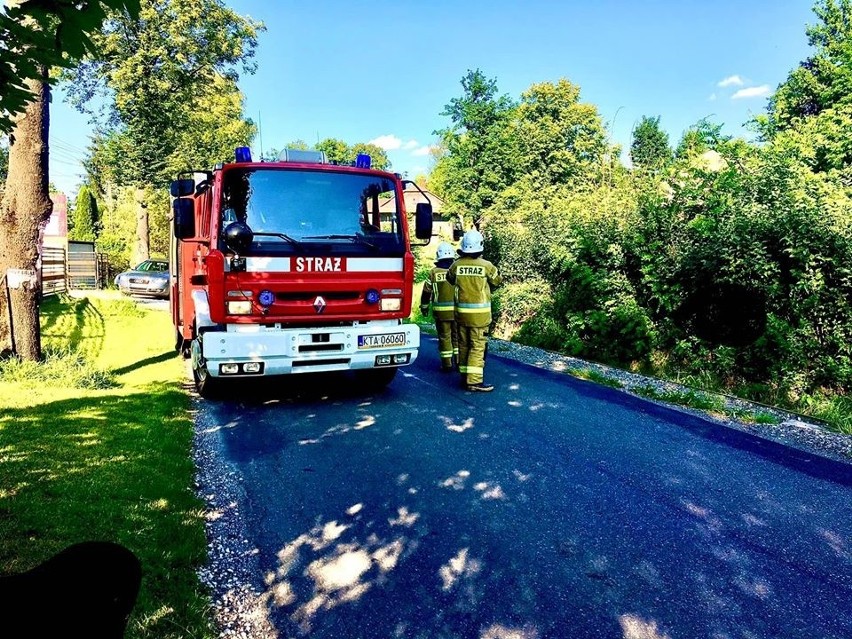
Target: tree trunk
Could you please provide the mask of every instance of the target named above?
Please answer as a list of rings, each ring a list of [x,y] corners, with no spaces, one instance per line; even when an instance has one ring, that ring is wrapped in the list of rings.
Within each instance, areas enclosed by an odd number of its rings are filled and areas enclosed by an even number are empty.
[[[138,188],[135,195],[137,204],[137,234],[134,255],[134,265],[142,262],[150,257],[150,241],[149,222],[147,205],[145,201],[145,190]]]
[[[39,232],[51,215],[52,205],[48,191],[49,89],[47,83],[47,69],[42,69],[42,81],[26,81],[25,86],[37,96],[17,118],[10,136],[8,178],[0,206],[0,277],[7,275],[7,281],[19,282],[16,288],[10,288],[11,314],[7,301],[5,284],[0,289],[0,352],[12,346],[12,335],[16,352],[24,360],[39,360],[41,356],[39,309],[41,294],[36,270],[39,254]]]

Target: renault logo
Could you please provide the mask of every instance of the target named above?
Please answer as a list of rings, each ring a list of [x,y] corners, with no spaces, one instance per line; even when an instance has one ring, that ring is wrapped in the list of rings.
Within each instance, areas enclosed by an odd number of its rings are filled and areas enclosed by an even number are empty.
[[[326,303],[322,296],[317,296],[313,302],[313,306],[318,314],[322,313],[325,309]]]

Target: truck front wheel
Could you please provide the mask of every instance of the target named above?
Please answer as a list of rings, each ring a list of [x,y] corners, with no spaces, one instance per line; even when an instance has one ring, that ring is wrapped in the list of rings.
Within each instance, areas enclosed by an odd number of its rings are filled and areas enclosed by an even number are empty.
[[[192,369],[193,377],[196,389],[200,396],[206,399],[215,399],[220,395],[221,385],[221,380],[213,377],[210,374],[202,354],[201,344],[199,335],[192,343]]]
[[[197,369],[193,369],[193,375],[196,389],[200,396],[206,399],[217,399],[220,395],[220,381],[210,376],[205,365]]]

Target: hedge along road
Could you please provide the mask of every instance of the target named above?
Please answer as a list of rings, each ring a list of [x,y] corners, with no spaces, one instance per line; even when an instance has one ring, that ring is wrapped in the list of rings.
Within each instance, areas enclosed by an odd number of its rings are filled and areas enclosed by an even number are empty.
[[[254,593],[265,620],[283,637],[370,637],[515,638],[576,637],[677,638],[792,637],[849,638],[852,626],[852,466],[794,450],[607,388],[490,355],[485,376],[497,387],[491,394],[474,394],[458,389],[456,376],[439,373],[435,339],[424,337],[420,358],[381,393],[360,392],[348,377],[296,378],[235,388],[233,398],[219,402],[199,401],[200,483],[213,511],[210,577],[217,603],[224,611],[239,593]]]

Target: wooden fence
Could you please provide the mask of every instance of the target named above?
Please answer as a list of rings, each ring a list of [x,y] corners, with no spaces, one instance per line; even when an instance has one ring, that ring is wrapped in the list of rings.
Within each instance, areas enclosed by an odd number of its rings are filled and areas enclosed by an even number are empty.
[[[42,294],[45,296],[67,291],[68,287],[66,275],[66,252],[63,248],[55,247],[43,247],[41,257],[41,270]]]
[[[111,264],[107,255],[90,252],[66,252],[64,248],[47,246],[42,248],[41,261],[42,296],[65,292],[71,289],[104,289],[109,287],[121,269]]]
[[[98,265],[97,254],[93,252],[81,252],[69,251],[67,254],[67,273],[68,287],[72,289],[94,289],[98,287]]]

